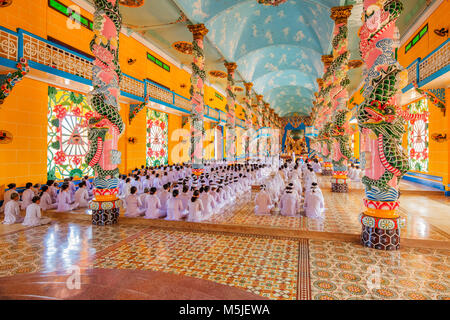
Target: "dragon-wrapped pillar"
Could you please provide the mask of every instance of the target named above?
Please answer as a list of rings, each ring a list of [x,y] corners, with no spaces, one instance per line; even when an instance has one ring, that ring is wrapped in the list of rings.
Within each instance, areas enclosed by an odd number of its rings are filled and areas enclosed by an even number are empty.
[[[226,159],[228,163],[234,163],[236,159],[236,121],[235,112],[236,96],[234,92],[234,87],[235,83],[234,78],[234,72],[237,67],[236,63],[232,62],[225,62],[225,66],[227,70],[227,86],[226,90],[227,96],[227,103],[225,107],[227,112],[226,133],[226,144],[225,149],[226,155]]]
[[[190,156],[193,174],[200,175],[203,171],[203,152],[204,110],[204,84],[206,80],[206,74],[204,68],[205,63],[203,38],[207,34],[208,30],[203,24],[196,24],[194,25],[188,25],[188,29],[193,35],[193,56],[191,80],[190,94],[191,96],[191,113],[189,118],[190,124],[190,140],[191,144],[190,149]]]
[[[253,85],[253,83],[249,82],[244,82],[245,90],[246,88],[246,93],[244,105],[245,117],[245,132],[244,136],[245,142],[245,148],[244,152],[246,161],[250,159],[250,139],[254,134],[253,135],[254,128],[253,130],[252,114],[252,110],[251,106],[252,102],[251,96],[251,92]]]
[[[360,216],[362,227],[361,241],[364,246],[384,250],[395,250],[400,248],[400,231],[402,220],[398,212],[399,202],[399,183],[404,174],[409,170],[408,159],[401,147],[402,137],[404,133],[404,121],[399,115],[398,97],[401,68],[396,59],[395,55],[397,30],[395,24],[403,9],[402,3],[397,0],[364,0],[364,24],[360,31],[360,47],[361,55],[366,67],[365,71],[364,102],[358,107],[357,118],[361,133],[361,143],[364,154],[363,161],[365,172],[362,182],[365,186],[365,195],[364,202],[366,210]]]
[[[118,0],[94,0],[95,10],[93,27],[94,37],[89,44],[95,58],[92,69],[93,79],[93,89],[89,95],[91,104],[97,115],[89,120],[89,127],[88,136],[90,143],[86,161],[95,170],[94,187],[94,199],[90,202],[89,206],[92,211],[92,224],[97,225],[109,225],[118,223],[120,201],[117,197],[118,192],[119,174],[118,164],[121,160],[121,154],[117,149],[118,139],[124,129],[124,124],[119,112],[119,107],[120,81],[122,76],[119,61],[119,35],[122,23]]]
[[[346,116],[348,112],[345,110],[339,110],[335,113],[330,130],[330,135],[333,141],[332,153],[333,173],[331,180],[331,188],[332,192],[344,193],[348,192],[347,176],[348,170],[348,161],[351,157],[352,153],[349,147],[350,145],[350,137],[347,132],[345,125],[346,125]]]

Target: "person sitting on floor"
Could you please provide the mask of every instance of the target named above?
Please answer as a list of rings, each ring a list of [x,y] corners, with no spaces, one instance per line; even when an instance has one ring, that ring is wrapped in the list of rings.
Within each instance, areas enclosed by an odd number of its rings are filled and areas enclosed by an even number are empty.
[[[32,203],[27,207],[26,211],[26,215],[22,224],[25,226],[33,227],[51,223],[51,219],[49,218],[42,217],[41,213],[41,209],[39,205],[40,203],[40,197],[35,195],[32,199]]]
[[[161,209],[161,203],[159,198],[156,194],[156,188],[152,186],[149,193],[145,198],[146,207],[145,216],[144,218],[149,219],[156,219],[161,218],[165,216]]]
[[[163,189],[158,192],[158,194],[157,194],[160,200],[161,204],[161,211],[165,214],[163,215],[167,215],[167,202],[170,197],[170,183],[166,183],[165,185],[164,183]]]
[[[183,212],[184,211],[183,204],[180,198],[178,198],[179,191],[177,190],[173,190],[172,195],[172,196],[167,202],[167,215],[166,220],[180,220],[184,217]]]
[[[32,199],[35,195],[35,193],[33,189],[32,188],[33,184],[31,182],[27,182],[29,183],[26,183],[25,189],[22,194],[22,198],[21,209],[24,210],[32,203]]]
[[[11,183],[7,185],[8,189],[4,194],[4,200],[2,205],[0,209],[0,212],[3,212],[5,209],[6,205],[10,200],[11,202],[11,196],[13,193],[17,193],[16,189],[16,185],[15,183]],[[19,200],[17,200],[18,202],[18,204],[20,204]]]
[[[10,201],[6,204],[4,212],[5,212],[5,216],[4,219],[3,224],[10,224],[21,223],[23,222],[23,218],[20,214],[19,198],[19,194],[15,192],[11,194],[10,195]]]
[[[271,199],[267,191],[266,190],[265,185],[260,185],[260,190],[255,199],[255,214],[258,215],[265,215],[270,214],[270,211],[273,207]]]
[[[79,187],[75,194],[74,199],[75,197],[75,203],[74,207],[79,208],[88,208],[89,206],[89,196],[88,191],[86,187],[86,181],[85,183],[84,181],[79,183]]]
[[[298,201],[296,197],[293,193],[293,191],[288,189],[285,194],[281,197],[280,202],[280,211],[281,215],[286,216],[294,217],[296,214],[298,210]]]
[[[74,206],[72,204],[71,197],[68,184],[63,184],[60,192],[58,195],[57,202],[58,204],[57,208],[57,212],[65,212],[73,210]]]
[[[57,203],[53,203],[51,196],[51,193],[50,189],[48,185],[44,185],[42,188],[42,191],[40,195],[40,206],[43,211],[54,209],[56,209],[58,205]]]
[[[200,222],[202,219],[203,206],[202,202],[199,198],[200,194],[198,190],[195,190],[192,197],[190,202],[189,203],[189,213],[187,221],[194,222]]]
[[[305,214],[308,218],[319,219],[323,219],[324,217],[323,213],[324,209],[324,202],[323,195],[317,191],[317,185],[313,185],[311,191],[306,194],[305,196],[305,200],[304,204]]]
[[[145,212],[145,210],[141,209],[142,205],[140,199],[137,195],[137,188],[136,186],[132,186],[130,190],[130,195],[129,195],[125,198],[126,206],[126,211],[125,216],[128,217],[137,217],[142,216]]]

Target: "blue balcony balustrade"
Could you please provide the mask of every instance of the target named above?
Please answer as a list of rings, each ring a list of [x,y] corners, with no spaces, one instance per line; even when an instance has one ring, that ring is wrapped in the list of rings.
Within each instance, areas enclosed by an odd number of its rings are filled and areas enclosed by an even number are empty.
[[[40,37],[20,28],[15,32],[0,26],[0,64],[10,68],[14,68],[18,60],[22,57],[27,59],[31,68],[52,74],[67,79],[87,85],[92,86],[92,70],[93,60],[80,53],[73,51],[58,44]],[[124,73],[120,85],[121,95],[136,101],[137,102],[143,102],[147,96],[150,101],[156,102],[185,113],[189,114],[191,109],[191,103],[189,99],[180,95],[149,80],[139,80]],[[218,109],[205,105],[205,117],[216,122],[226,122],[226,113]],[[236,118],[236,125],[243,128],[245,127],[245,121]]]

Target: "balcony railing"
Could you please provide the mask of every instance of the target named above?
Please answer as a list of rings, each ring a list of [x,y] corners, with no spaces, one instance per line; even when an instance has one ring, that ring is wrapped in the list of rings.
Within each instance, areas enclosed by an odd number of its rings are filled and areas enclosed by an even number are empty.
[[[0,26],[0,63],[10,67],[14,67],[15,63],[22,57],[26,58],[29,62],[30,67],[36,69],[88,85],[92,85],[92,69],[93,63],[92,59],[48,40],[42,38],[20,28],[15,32]],[[162,103],[168,106],[183,112],[190,113],[191,108],[191,104],[190,100],[149,80],[140,80],[128,75],[124,74],[120,86],[122,94],[132,99],[143,102],[147,96],[156,102]],[[217,122],[224,121],[226,114],[222,111],[205,105],[205,115]],[[244,122],[240,119],[236,119],[236,125],[243,126]]]
[[[18,38],[17,34],[4,28],[0,27],[0,57],[6,59],[16,61],[18,60]]]
[[[419,58],[415,60],[407,67],[408,75],[408,82],[406,87],[401,91],[405,92],[409,90],[413,87],[414,81],[420,87],[421,87],[430,82],[441,75],[445,74],[446,72],[450,71],[450,40],[448,39],[438,47],[424,58],[423,59]]]

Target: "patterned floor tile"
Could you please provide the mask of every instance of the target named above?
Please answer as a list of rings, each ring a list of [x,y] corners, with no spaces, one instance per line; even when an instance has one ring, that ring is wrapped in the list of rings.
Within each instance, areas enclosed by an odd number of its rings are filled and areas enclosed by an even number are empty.
[[[331,241],[321,241],[311,240],[309,245],[311,269],[312,295],[314,299],[325,299],[329,298],[346,299],[381,299],[385,300],[410,299],[435,299],[444,298],[449,292],[449,282],[448,251],[442,250],[407,248],[394,252],[380,251],[364,248],[357,244]]]
[[[94,266],[100,268],[128,268],[169,272],[215,281],[220,283],[245,289],[251,292],[274,299],[296,299],[297,293],[299,246],[298,241],[288,240],[283,240],[204,233],[192,233],[154,229],[146,232],[135,239],[114,250],[99,256],[96,260]],[[136,251],[140,253],[139,257],[135,256]]]

